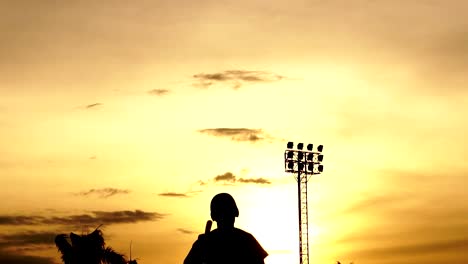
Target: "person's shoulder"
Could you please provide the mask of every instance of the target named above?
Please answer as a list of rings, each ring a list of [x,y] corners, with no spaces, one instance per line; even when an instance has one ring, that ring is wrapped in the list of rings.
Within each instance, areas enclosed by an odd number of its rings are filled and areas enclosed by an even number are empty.
[[[251,234],[250,233],[238,228],[235,228],[234,230],[237,235],[244,237],[252,238],[255,237]]]
[[[205,234],[202,235],[210,237],[217,236],[218,236],[220,232],[219,231],[218,229],[214,229],[213,231],[212,229],[209,233]]]
[[[263,260],[268,254],[262,247],[253,235],[241,229],[236,228],[235,231],[238,235],[244,241],[245,245],[252,249],[259,258]]]
[[[252,240],[256,240],[254,236],[250,233],[238,228],[234,228],[232,232],[227,233],[223,233],[223,232],[217,229],[212,230],[211,232],[207,234],[207,237],[210,239],[219,239],[219,238],[227,236],[228,237],[235,237],[238,239],[240,239],[246,241]],[[206,235],[202,235],[200,236],[204,236]]]

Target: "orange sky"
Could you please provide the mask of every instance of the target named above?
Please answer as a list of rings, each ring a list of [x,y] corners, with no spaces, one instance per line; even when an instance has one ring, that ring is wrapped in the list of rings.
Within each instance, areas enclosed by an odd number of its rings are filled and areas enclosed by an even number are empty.
[[[59,256],[53,244],[53,236],[59,233],[86,232],[102,223],[107,244],[128,256],[130,240],[133,244],[132,255],[142,263],[181,263],[209,216],[209,202],[216,193],[229,191],[235,198],[241,212],[235,225],[253,234],[270,254],[266,264],[297,263],[297,195],[294,177],[283,172],[283,153],[287,141],[323,144],[325,173],[310,180],[309,190],[311,263],[333,263],[337,260],[359,264],[467,263],[468,239],[467,149],[468,79],[468,1],[363,1],[260,0],[240,1],[181,0],[161,1],[65,1],[0,0],[0,201],[0,262],[46,264],[59,263]]]

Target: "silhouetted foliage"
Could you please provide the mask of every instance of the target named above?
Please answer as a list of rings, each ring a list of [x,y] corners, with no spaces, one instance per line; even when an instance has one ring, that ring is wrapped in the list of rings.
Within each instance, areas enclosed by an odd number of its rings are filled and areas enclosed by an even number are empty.
[[[61,257],[64,264],[137,264],[136,260],[127,261],[123,255],[114,251],[111,247],[106,247],[101,230],[97,229],[91,233],[86,235],[77,235],[71,232],[69,237],[65,234],[56,235],[55,243],[62,256]]]

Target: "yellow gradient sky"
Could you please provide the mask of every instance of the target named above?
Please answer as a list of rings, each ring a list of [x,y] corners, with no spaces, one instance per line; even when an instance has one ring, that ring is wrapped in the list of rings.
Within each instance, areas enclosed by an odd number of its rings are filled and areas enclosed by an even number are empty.
[[[468,2],[459,0],[375,1],[250,0],[246,1],[203,0],[71,1],[0,0],[0,193],[0,262],[46,264],[61,263],[53,242],[53,234],[90,231],[101,223],[108,245],[129,256],[130,240],[133,244],[132,256],[142,263],[180,264],[209,217],[209,202],[216,193],[229,191],[235,198],[241,212],[235,225],[253,234],[270,254],[266,264],[297,263],[297,192],[294,177],[284,173],[283,154],[287,140],[325,145],[324,174],[311,179],[309,191],[311,263],[342,263],[371,264],[468,263],[468,167],[466,163],[468,123]]]

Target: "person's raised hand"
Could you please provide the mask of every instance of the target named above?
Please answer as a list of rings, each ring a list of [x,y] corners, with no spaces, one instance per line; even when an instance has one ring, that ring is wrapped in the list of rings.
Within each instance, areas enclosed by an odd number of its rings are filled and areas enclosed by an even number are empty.
[[[212,221],[210,220],[208,220],[205,227],[205,235],[207,235],[211,230],[212,225]]]

